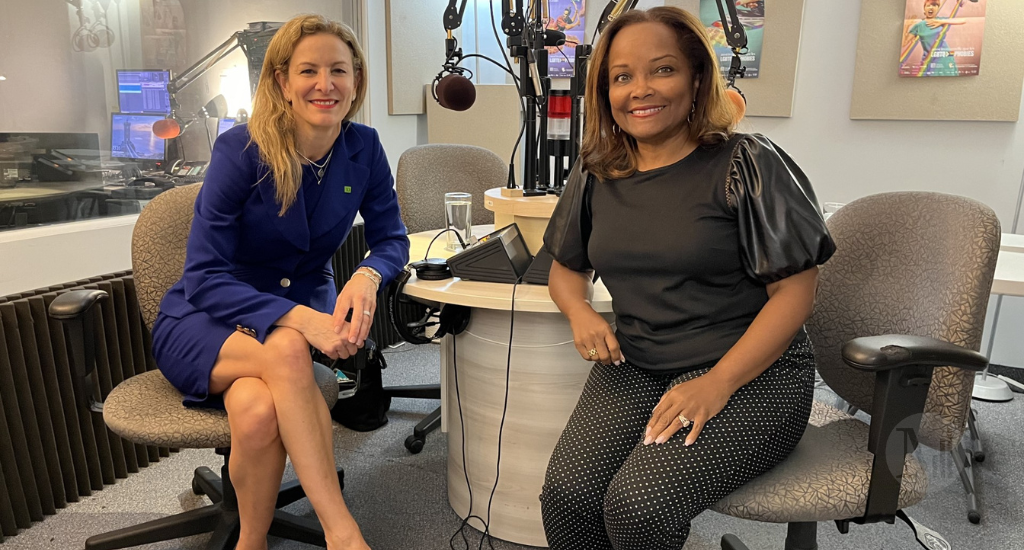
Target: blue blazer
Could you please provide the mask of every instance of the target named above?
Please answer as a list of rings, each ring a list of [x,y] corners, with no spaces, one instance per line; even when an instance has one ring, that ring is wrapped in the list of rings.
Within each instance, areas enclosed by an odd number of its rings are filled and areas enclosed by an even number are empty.
[[[376,130],[360,124],[346,123],[334,146],[332,158],[322,183],[320,198],[307,215],[303,188],[285,215],[280,217],[273,177],[259,159],[257,146],[249,143],[248,125],[233,127],[216,140],[205,180],[195,202],[195,213],[188,241],[183,277],[164,295],[159,315],[180,318],[200,311],[263,342],[275,321],[297,305],[305,305],[325,313],[332,313],[337,296],[330,259],[350,232],[357,211],[363,216],[370,253],[360,265],[379,270],[386,285],[408,262],[409,242],[402,222],[390,168]],[[309,170],[304,170],[304,186],[317,184]]]

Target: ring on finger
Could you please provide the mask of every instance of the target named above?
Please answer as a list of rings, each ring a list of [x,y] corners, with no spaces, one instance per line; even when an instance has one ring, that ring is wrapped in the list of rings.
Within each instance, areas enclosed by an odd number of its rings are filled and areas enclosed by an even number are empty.
[[[373,317],[372,316],[372,312],[368,310],[364,310],[362,313],[367,316]]]
[[[597,350],[596,348],[592,348],[587,352],[589,357],[593,357],[597,355]]]
[[[690,420],[683,415],[685,414],[680,413],[677,418],[678,418],[681,423],[683,428],[687,428],[688,427],[692,424],[691,420]]]

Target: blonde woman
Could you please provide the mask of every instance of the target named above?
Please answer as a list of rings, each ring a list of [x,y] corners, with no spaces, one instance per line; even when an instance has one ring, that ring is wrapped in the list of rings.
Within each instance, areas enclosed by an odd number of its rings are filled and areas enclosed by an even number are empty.
[[[249,124],[235,127],[218,137],[204,183],[197,198],[183,276],[165,295],[153,332],[155,359],[168,380],[185,395],[185,405],[226,408],[231,431],[230,472],[238,498],[241,527],[237,550],[264,549],[287,454],[324,529],[329,550],[368,549],[358,527],[346,508],[335,472],[331,417],[312,375],[311,346],[334,358],[347,358],[362,346],[372,323],[379,286],[388,283],[408,261],[408,244],[388,163],[376,131],[350,121],[368,91],[366,59],[351,30],[343,24],[311,15],[296,17],[280,28],[268,46]],[[350,231],[357,211],[363,216],[370,253],[338,295],[329,260]]]
[[[810,183],[793,160],[766,137],[733,132],[733,108],[726,98],[713,49],[700,20],[680,9],[665,7],[625,13],[606,28],[592,57],[586,92],[586,128],[580,159],[550,221],[544,240],[553,257],[549,281],[549,293],[570,324],[578,352],[595,364],[578,403],[550,459],[540,504],[548,543],[553,550],[679,550],[688,537],[692,519],[717,500],[779,463],[794,449],[809,418],[815,368],[811,346],[802,327],[812,309],[818,265],[829,259],[835,248],[821,218]],[[589,305],[590,283],[595,269],[613,298],[615,330]]]

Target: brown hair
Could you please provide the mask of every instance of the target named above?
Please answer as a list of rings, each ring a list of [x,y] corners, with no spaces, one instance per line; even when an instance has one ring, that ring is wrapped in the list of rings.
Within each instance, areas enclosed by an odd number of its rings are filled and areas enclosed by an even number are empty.
[[[624,28],[633,24],[651,22],[664,24],[674,31],[679,49],[689,63],[692,74],[699,84],[695,99],[695,110],[692,123],[688,127],[689,137],[703,144],[718,143],[727,139],[732,134],[735,123],[734,108],[726,96],[723,80],[720,75],[716,56],[703,24],[698,18],[683,10],[673,7],[658,7],[647,10],[629,10],[605,28],[591,58],[585,93],[585,127],[581,149],[582,167],[602,180],[623,178],[633,174],[637,169],[637,144],[632,137],[616,128],[612,117],[609,96],[608,53],[615,36]]]
[[[348,121],[360,108],[366,96],[368,84],[366,59],[353,31],[343,23],[332,21],[320,15],[300,15],[285,23],[275,34],[268,45],[253,103],[253,113],[248,122],[251,142],[258,146],[261,161],[268,166],[276,184],[276,201],[281,204],[280,217],[294,203],[301,185],[302,173],[302,160],[297,153],[295,141],[295,123],[292,112],[275,77],[275,71],[281,71],[287,74],[291,57],[299,41],[306,36],[323,33],[336,36],[349,47],[352,53],[356,84],[355,97],[343,121]]]

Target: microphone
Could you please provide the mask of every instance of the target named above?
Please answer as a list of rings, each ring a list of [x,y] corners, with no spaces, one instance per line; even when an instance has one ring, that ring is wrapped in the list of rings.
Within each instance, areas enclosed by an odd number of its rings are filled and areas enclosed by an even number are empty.
[[[472,107],[476,98],[476,91],[473,82],[458,72],[451,72],[435,80],[435,98],[442,107],[448,109],[456,111],[464,111]]]
[[[178,121],[172,118],[165,118],[154,123],[152,127],[152,131],[155,136],[161,139],[172,139],[180,136],[182,132],[182,128]]]

